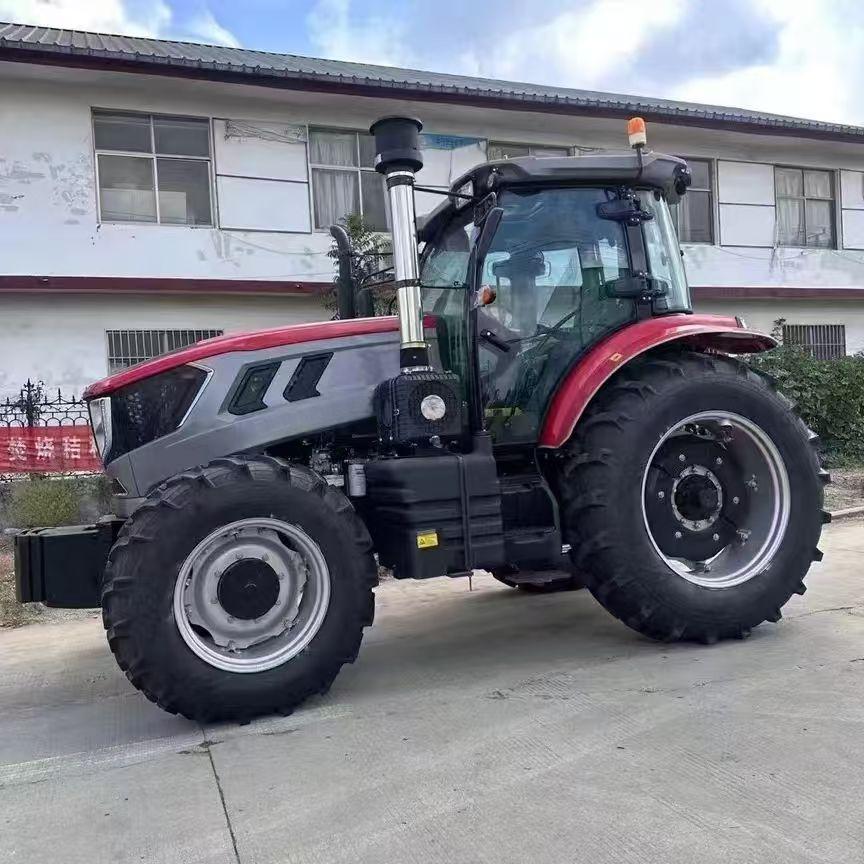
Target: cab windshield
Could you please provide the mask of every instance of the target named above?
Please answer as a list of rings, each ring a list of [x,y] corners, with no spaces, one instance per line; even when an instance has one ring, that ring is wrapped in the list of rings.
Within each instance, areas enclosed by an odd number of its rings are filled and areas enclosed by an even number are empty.
[[[470,209],[455,215],[424,252],[421,274],[425,312],[435,316],[439,364],[467,379],[466,317],[470,308],[469,287],[489,287],[494,300],[477,309],[480,376],[487,425],[499,443],[536,440],[543,413],[559,381],[582,352],[609,333],[636,320],[637,301],[614,296],[611,284],[632,274],[625,227],[619,222],[598,217],[598,205],[619,196],[614,188],[563,188],[503,189],[498,202],[505,213],[481,268],[480,286],[467,286],[469,258],[479,230],[473,224]],[[689,311],[689,299],[676,237],[664,198],[650,191],[640,190],[641,204],[654,218],[643,223],[646,251],[652,275],[666,283],[668,311]]]

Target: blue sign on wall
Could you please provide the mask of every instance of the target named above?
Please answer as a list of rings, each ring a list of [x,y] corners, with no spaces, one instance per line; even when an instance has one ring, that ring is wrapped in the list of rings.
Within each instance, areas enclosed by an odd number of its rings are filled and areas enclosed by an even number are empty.
[[[453,150],[477,144],[485,139],[479,138],[448,135],[421,134],[420,139],[422,149]]]

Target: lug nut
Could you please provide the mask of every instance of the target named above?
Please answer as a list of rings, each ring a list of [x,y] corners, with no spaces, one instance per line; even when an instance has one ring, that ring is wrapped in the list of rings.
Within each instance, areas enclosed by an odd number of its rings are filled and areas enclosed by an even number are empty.
[[[719,540],[719,534],[715,533],[712,535],[712,539],[715,543],[716,542]]]
[[[715,464],[720,467],[723,463],[723,461],[721,457],[717,457],[715,460]]]
[[[676,531],[674,535],[675,537],[675,539],[680,539],[682,538],[682,534],[680,531]]]
[[[665,499],[665,492],[661,490],[661,491],[658,492],[658,499],[662,500]]]
[[[735,505],[739,504],[740,500],[741,499],[737,496],[734,496],[732,499],[732,503]]]
[[[679,461],[682,462],[682,463],[686,461],[686,458],[684,454],[679,454]]]

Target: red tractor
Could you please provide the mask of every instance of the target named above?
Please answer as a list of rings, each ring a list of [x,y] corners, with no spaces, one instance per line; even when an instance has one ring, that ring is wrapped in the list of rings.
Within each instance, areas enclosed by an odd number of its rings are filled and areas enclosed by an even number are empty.
[[[761,621],[775,621],[819,554],[824,479],[811,434],[771,383],[733,355],[772,348],[772,338],[746,329],[740,319],[693,314],[670,208],[686,191],[690,177],[685,161],[643,150],[644,132],[634,124],[635,150],[575,157],[526,157],[481,164],[458,180],[417,232],[414,207],[415,173],[422,167],[418,121],[386,117],[371,127],[389,196],[398,317],[349,319],[225,336],[140,364],[92,385],[86,392],[97,446],[117,492],[117,515],[92,526],[27,531],[16,539],[17,584],[20,601],[102,609],[110,647],[131,682],[164,709],[200,720],[241,719],[294,708],[311,694],[326,692],[343,664],[354,660],[373,615],[378,563],[400,579],[466,575],[481,567],[511,585],[548,590],[583,582],[601,604],[630,627],[658,640],[743,638]],[[347,315],[354,297],[342,296]]]

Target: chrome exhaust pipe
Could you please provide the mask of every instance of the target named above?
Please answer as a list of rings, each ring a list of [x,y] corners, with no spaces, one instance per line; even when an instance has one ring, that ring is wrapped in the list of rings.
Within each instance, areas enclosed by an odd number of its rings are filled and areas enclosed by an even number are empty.
[[[393,259],[400,333],[400,366],[403,372],[429,368],[429,349],[424,336],[422,302],[419,278],[419,265],[414,194],[415,173],[423,167],[423,159],[419,144],[419,135],[423,124],[417,119],[400,117],[386,117],[378,120],[369,128],[376,145],[375,169],[385,177],[390,205]]]

